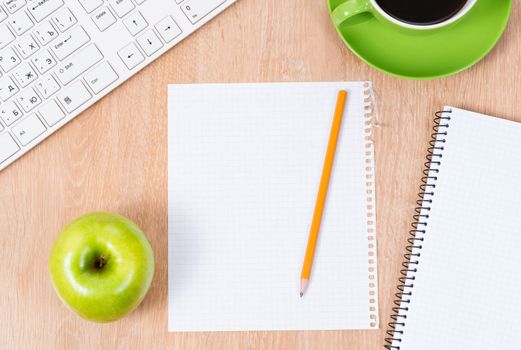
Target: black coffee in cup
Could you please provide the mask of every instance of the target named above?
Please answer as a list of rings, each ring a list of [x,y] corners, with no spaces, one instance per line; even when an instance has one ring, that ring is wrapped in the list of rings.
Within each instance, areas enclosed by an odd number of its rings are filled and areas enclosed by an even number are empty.
[[[431,25],[443,22],[449,19],[460,11],[467,2],[469,0],[375,0],[378,5],[388,14],[397,20],[411,24],[418,25]]]

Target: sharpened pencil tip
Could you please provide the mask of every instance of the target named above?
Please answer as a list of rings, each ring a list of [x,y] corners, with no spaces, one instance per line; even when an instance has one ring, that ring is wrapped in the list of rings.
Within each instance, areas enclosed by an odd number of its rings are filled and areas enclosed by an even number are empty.
[[[308,281],[309,280],[303,279],[301,279],[300,290],[300,297],[302,298],[306,290],[307,285]]]

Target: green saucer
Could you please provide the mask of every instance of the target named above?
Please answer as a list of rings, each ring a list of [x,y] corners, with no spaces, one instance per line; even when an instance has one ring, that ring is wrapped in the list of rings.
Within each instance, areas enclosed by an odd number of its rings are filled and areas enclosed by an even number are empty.
[[[399,77],[413,79],[432,79],[452,75],[470,67],[482,59],[497,43],[507,25],[512,6],[512,0],[479,0],[467,15],[455,24],[434,33],[409,34],[386,26],[372,17],[358,24],[344,23],[336,28],[338,32],[348,47],[365,62],[371,66],[383,72]],[[327,0],[330,12],[345,0]]]

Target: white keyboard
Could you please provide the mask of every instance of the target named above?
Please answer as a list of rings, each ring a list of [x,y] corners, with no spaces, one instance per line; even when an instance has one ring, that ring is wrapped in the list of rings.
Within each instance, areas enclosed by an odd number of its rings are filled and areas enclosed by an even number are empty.
[[[237,0],[0,0],[0,171],[6,167],[73,118],[226,8]]]

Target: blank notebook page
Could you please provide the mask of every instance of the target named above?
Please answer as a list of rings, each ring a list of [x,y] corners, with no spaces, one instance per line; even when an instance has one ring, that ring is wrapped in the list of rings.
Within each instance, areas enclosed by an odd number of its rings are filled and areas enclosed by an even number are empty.
[[[369,132],[366,100],[370,94],[370,84],[351,83],[216,84],[169,85],[169,331],[276,330],[378,328],[373,162],[373,146],[365,134]],[[346,89],[349,93],[310,284],[304,298],[299,297],[300,274],[337,97],[338,89]]]
[[[415,279],[409,304],[401,304],[408,309],[402,336],[395,333],[395,338],[402,338],[392,344],[398,349],[408,350],[471,349],[521,349],[521,280],[519,276],[521,262],[521,124],[454,108],[450,108],[452,113],[444,115],[451,120],[441,122],[449,125],[439,130],[448,134],[438,136],[438,146],[443,146],[441,162],[429,211],[425,233]],[[445,143],[439,143],[440,139],[446,139]]]

